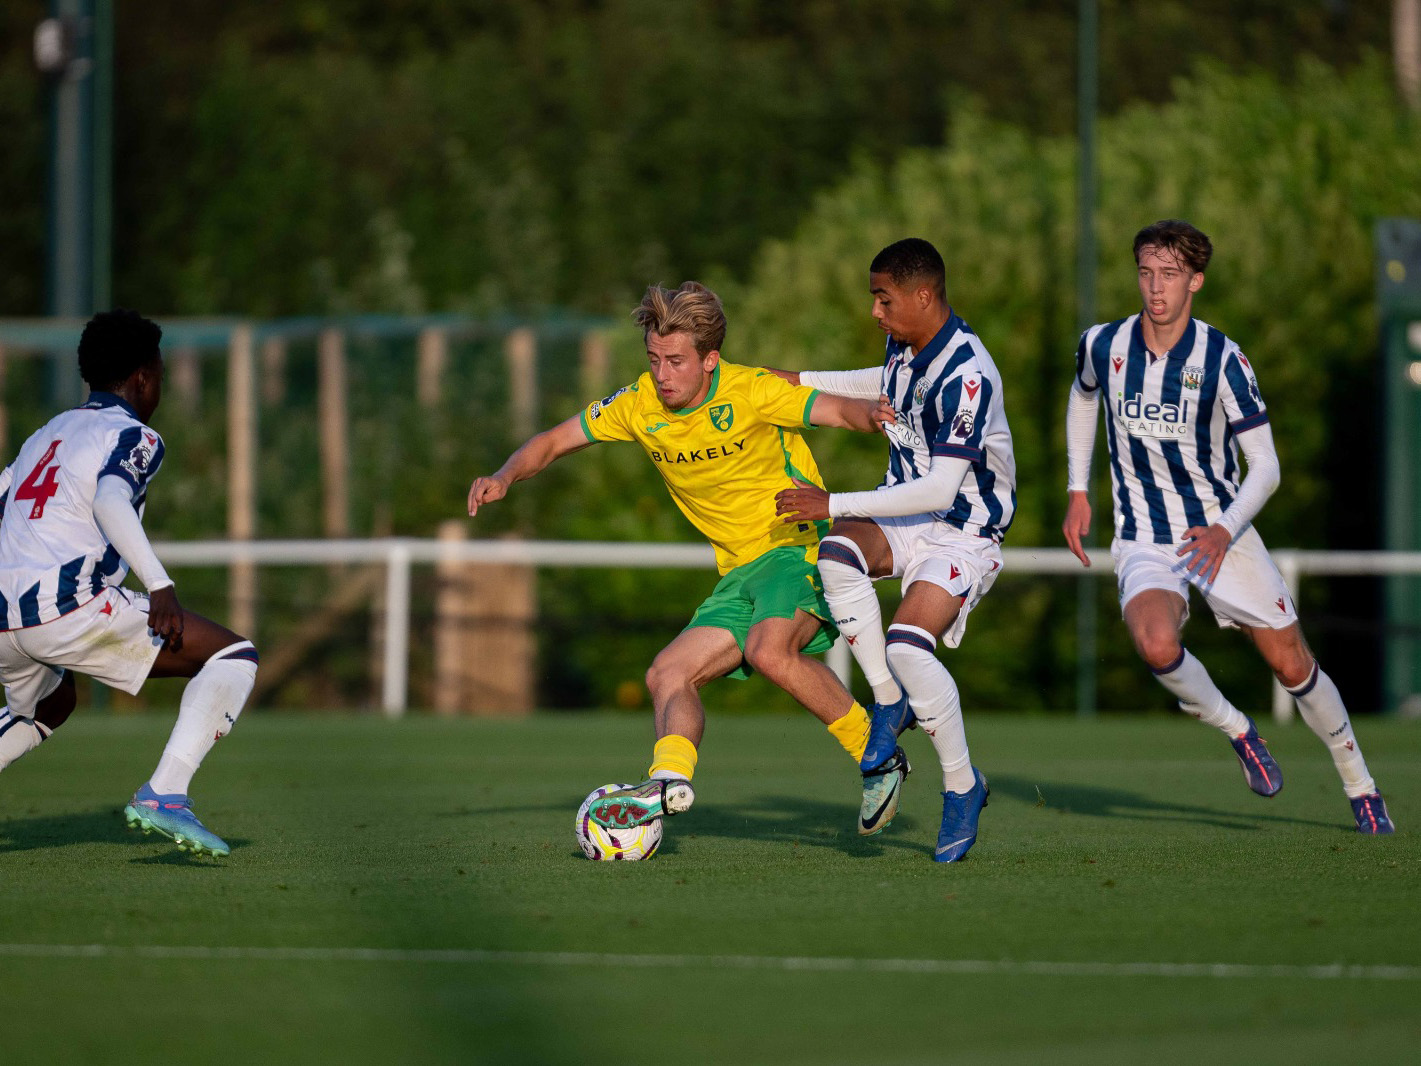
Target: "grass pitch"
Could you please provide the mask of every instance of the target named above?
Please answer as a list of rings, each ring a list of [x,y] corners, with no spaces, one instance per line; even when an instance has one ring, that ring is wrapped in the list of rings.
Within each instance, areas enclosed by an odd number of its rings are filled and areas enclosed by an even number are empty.
[[[1287,785],[1272,801],[1249,793],[1224,738],[1184,718],[1079,721],[977,714],[968,721],[974,755],[993,787],[978,845],[963,864],[930,862],[940,808],[934,756],[920,733],[904,738],[915,765],[898,821],[878,839],[856,836],[857,774],[821,727],[807,717],[711,717],[692,812],[669,822],[660,855],[645,863],[589,863],[576,851],[571,828],[576,805],[595,785],[640,778],[652,743],[646,715],[549,715],[522,722],[248,714],[197,778],[198,814],[235,847],[229,860],[194,860],[124,828],[120,808],[160,753],[171,718],[77,716],[50,742],[0,776],[0,969],[6,989],[0,1056],[4,1063],[201,1063],[990,1062],[994,1063],[1410,1061],[1421,1035],[1421,847],[1421,723],[1361,720],[1359,734],[1401,831],[1390,839],[1360,838],[1321,744],[1301,725],[1265,728]]]

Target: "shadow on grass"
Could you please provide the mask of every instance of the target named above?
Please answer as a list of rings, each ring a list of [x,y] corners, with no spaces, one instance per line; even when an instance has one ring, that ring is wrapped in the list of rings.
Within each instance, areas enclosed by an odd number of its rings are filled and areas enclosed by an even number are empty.
[[[691,812],[667,826],[668,831],[660,849],[670,855],[679,850],[679,841],[705,837],[778,842],[806,848],[828,848],[856,858],[872,858],[893,850],[931,854],[936,842],[936,822],[929,828],[913,815],[899,814],[888,832],[866,838],[856,834],[857,808],[846,803],[831,803],[787,795],[764,795],[748,802],[699,805]]]
[[[0,853],[53,849],[92,843],[163,845],[172,850],[159,855],[151,855],[133,859],[133,863],[148,864],[204,865],[211,861],[206,858],[196,858],[178,850],[172,842],[158,834],[144,835],[127,827],[121,810],[111,809],[65,814],[28,817],[11,817],[0,821]],[[244,839],[229,839],[228,843],[234,851],[249,842]]]
[[[1256,813],[1248,814],[1150,797],[1122,789],[1062,782],[1046,782],[997,773],[988,778],[992,794],[1011,798],[1031,806],[1042,806],[1050,810],[1101,817],[1121,817],[1194,822],[1218,828],[1257,832],[1262,822],[1328,828],[1350,828],[1339,823],[1284,816],[1261,809]],[[1268,802],[1259,796],[1260,809]]]

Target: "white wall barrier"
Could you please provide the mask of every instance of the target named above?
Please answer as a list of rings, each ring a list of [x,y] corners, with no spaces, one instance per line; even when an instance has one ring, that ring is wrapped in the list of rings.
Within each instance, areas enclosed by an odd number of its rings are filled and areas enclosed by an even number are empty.
[[[245,541],[219,540],[155,543],[155,551],[167,566],[380,564],[386,568],[385,598],[387,621],[384,645],[382,708],[392,718],[404,714],[408,704],[411,567],[443,561],[559,568],[714,569],[714,552],[705,544],[568,541],[484,540],[457,541],[409,538],[374,539],[259,540]],[[1421,575],[1421,552],[1349,551],[1310,551],[1284,549],[1271,552],[1295,601],[1303,576],[1366,576]],[[1066,548],[1004,548],[1005,575],[1077,575],[1114,576],[1109,551],[1098,546],[1091,551],[1093,566],[1086,571]],[[847,683],[851,657],[842,638],[827,655],[826,661]],[[1273,717],[1280,722],[1292,718],[1294,702],[1280,686],[1274,685]]]

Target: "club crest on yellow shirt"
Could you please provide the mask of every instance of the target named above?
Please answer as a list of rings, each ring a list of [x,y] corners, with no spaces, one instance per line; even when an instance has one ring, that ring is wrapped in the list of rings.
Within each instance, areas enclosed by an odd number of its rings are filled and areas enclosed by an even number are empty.
[[[733,406],[729,404],[711,406],[708,410],[708,415],[714,427],[723,432],[727,431],[732,427],[734,420]]]

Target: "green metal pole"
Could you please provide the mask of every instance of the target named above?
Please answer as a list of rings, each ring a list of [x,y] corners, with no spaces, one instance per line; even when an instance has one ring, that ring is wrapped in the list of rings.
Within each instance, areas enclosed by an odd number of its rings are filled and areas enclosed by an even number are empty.
[[[114,0],[94,0],[93,26],[92,147],[92,192],[91,265],[92,271],[90,311],[112,308],[112,189],[114,70]]]
[[[93,50],[94,0],[51,0],[50,15],[64,23],[73,48],[68,62],[53,74],[50,111],[49,244],[48,308],[50,315],[81,318],[93,312],[94,141],[93,114],[94,59]],[[50,352],[50,403],[62,407],[79,399],[80,383],[75,371],[72,350]]]
[[[1095,323],[1095,279],[1097,258],[1094,227],[1096,197],[1095,150],[1095,123],[1098,104],[1098,19],[1097,0],[1079,0],[1077,92],[1078,115],[1077,238],[1077,327],[1082,331]],[[1081,717],[1094,716],[1097,705],[1097,578],[1082,574],[1077,580],[1077,612],[1076,714]]]

